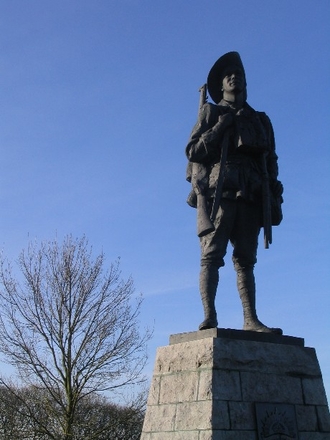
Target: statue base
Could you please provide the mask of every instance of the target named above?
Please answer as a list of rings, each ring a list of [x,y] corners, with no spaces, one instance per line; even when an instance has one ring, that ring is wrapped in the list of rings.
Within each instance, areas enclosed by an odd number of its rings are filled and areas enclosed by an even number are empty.
[[[330,440],[330,416],[320,368],[314,348],[304,348],[304,339],[294,337],[226,329],[209,329],[201,331],[179,334],[170,336],[170,345],[158,348],[152,381],[149,393],[141,440],[290,440]]]

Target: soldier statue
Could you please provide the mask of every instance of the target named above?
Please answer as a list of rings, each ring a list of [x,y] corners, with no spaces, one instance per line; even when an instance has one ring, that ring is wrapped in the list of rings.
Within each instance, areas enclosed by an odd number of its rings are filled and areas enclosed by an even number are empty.
[[[209,72],[206,85],[202,88],[200,108],[198,120],[192,131],[186,150],[188,160],[187,179],[193,185],[187,201],[190,206],[197,207],[198,232],[201,248],[200,291],[204,312],[204,319],[198,328],[201,330],[218,327],[215,300],[219,278],[219,268],[224,266],[224,259],[229,241],[233,248],[232,258],[237,277],[237,285],[242,304],[244,320],[243,330],[282,334],[282,329],[265,326],[258,318],[256,311],[256,295],[254,269],[256,261],[259,232],[263,226],[266,249],[271,242],[271,227],[280,223],[282,219],[281,207],[283,188],[282,184],[278,179],[278,158],[276,154],[273,130],[270,120],[265,113],[254,110],[247,102],[246,79],[245,72],[240,56],[237,52],[229,52],[218,59]],[[210,96],[215,104],[207,102],[206,87]]]

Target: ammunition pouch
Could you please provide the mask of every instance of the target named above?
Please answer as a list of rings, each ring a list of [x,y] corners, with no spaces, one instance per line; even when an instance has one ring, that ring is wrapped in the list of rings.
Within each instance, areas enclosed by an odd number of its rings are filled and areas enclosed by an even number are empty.
[[[282,210],[283,196],[275,197],[270,193],[270,201],[271,221],[271,225],[274,226],[278,226],[281,222],[283,218],[283,214]],[[264,226],[263,217],[262,219],[261,226]]]

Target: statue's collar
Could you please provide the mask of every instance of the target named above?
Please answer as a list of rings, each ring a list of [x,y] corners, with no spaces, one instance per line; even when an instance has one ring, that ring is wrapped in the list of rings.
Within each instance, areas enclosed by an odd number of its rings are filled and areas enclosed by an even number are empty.
[[[219,104],[219,105],[229,107],[232,109],[237,111],[244,107],[245,107],[246,103],[245,101],[243,104],[238,105],[237,103],[225,100],[226,99],[222,99]]]
[[[248,112],[253,111],[252,107],[246,102],[243,103],[243,105],[235,105],[235,103],[222,99],[219,104],[219,105],[224,107],[228,107],[234,111],[237,112],[242,109],[243,109],[245,114],[246,110]]]

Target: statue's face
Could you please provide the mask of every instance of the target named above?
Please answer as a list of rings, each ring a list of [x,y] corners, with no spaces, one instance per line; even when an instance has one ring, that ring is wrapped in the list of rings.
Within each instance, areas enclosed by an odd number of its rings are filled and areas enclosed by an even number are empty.
[[[241,93],[246,86],[245,76],[243,71],[240,67],[232,65],[234,66],[229,66],[225,69],[224,73],[224,77],[222,81],[222,91],[230,93]]]

